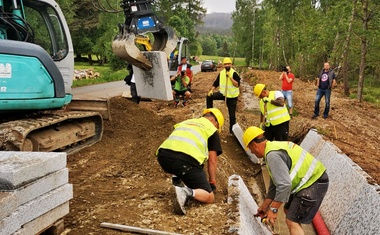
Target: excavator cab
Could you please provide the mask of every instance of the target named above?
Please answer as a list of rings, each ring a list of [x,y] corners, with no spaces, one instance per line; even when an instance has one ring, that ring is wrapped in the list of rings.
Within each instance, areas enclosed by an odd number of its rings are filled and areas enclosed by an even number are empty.
[[[113,39],[112,48],[115,55],[141,69],[146,71],[152,69],[153,66],[151,62],[147,59],[136,45],[136,43],[143,44],[149,52],[149,47],[151,51],[163,51],[168,55],[173,51],[177,44],[177,36],[172,28],[164,25],[162,21],[153,13],[152,6],[153,0],[123,0],[121,4],[125,17],[125,22],[118,25],[119,31],[118,35]],[[149,42],[146,42],[146,33],[151,33],[154,38],[153,43]],[[149,45],[148,47],[144,45]]]

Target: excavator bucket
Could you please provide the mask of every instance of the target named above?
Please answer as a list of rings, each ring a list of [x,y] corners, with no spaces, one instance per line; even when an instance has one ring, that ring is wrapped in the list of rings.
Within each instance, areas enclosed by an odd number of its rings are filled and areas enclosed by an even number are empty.
[[[133,65],[146,71],[152,69],[152,63],[142,54],[140,50],[135,44],[135,35],[132,33],[127,33],[121,37],[117,37],[113,40],[112,44],[112,48],[115,55],[119,57],[119,58],[132,64]]]
[[[116,37],[112,43],[112,48],[115,55],[121,59],[126,61],[137,67],[146,71],[150,70],[153,66],[151,62],[147,59],[136,45],[136,38],[135,34],[131,33],[126,33],[128,31],[124,30],[125,33],[121,36],[120,37],[121,33]],[[168,55],[174,50],[177,44],[178,39],[171,27],[166,27],[158,31],[153,33],[154,38],[154,42],[152,46],[152,51],[163,51]]]
[[[148,60],[136,45],[141,43],[139,35],[146,38],[147,33],[153,34],[154,39],[151,51],[154,52],[164,52],[168,56],[176,47],[178,39],[174,31],[171,27],[165,26],[163,23],[155,14],[152,6],[153,0],[123,0],[121,5],[123,9],[125,17],[125,22],[118,25],[119,31],[112,44],[114,54],[120,58],[145,71],[151,70],[154,65]],[[150,43],[148,39],[148,42],[144,41],[142,45],[146,45],[146,43]],[[145,47],[147,52],[150,50]]]

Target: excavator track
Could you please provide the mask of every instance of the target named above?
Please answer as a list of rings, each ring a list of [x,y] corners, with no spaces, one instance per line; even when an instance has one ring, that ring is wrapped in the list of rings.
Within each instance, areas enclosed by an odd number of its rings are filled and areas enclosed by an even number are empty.
[[[0,150],[5,151],[30,151],[49,152],[53,151],[60,152],[65,152],[68,154],[72,154],[101,140],[103,131],[103,120],[101,115],[95,112],[71,111],[59,113],[39,115],[19,120],[5,122],[0,124]]]

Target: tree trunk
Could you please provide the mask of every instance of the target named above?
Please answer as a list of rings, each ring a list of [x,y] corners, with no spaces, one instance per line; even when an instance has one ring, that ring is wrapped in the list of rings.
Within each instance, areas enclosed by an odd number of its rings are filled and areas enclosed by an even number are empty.
[[[348,68],[348,57],[349,53],[351,36],[352,30],[352,26],[356,12],[356,4],[357,0],[353,0],[353,6],[351,16],[348,27],[344,49],[342,55],[342,61],[343,59],[342,68],[342,74],[344,86],[344,92],[345,96],[350,96],[349,85],[348,79],[349,81]]]
[[[92,55],[90,54],[88,54],[88,58],[89,64],[90,65],[92,66],[93,64]]]
[[[369,19],[368,10],[368,0],[362,0],[363,15],[362,20],[363,34],[361,37],[361,49],[359,73],[358,88],[357,97],[360,103],[361,102],[363,101],[363,96],[364,76],[366,63],[367,47],[367,37],[366,35],[368,31],[368,23]]]

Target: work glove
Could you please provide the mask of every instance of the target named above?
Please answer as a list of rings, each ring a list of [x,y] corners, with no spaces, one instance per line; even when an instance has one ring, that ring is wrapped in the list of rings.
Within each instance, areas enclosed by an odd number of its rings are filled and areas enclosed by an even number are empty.
[[[216,185],[214,183],[210,183],[210,185],[213,193],[214,192],[216,191]]]
[[[272,100],[267,97],[265,97],[261,99],[264,101],[262,102],[267,103],[271,101]]]
[[[212,89],[208,92],[208,96],[212,96],[214,91]]]

